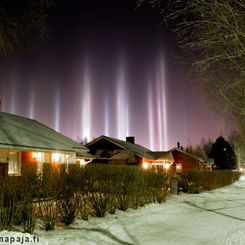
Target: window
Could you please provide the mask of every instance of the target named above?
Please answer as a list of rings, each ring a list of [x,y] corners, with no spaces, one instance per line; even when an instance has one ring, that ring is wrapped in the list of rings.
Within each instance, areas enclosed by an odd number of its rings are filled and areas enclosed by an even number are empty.
[[[21,164],[18,160],[18,152],[9,152],[8,170],[8,175],[21,175]]]
[[[56,153],[52,153],[52,163],[64,163],[65,162],[64,159],[64,154]]]
[[[182,172],[182,164],[180,163],[176,163],[176,172],[178,173]]]
[[[45,161],[45,153],[41,152],[34,152],[32,153],[33,157],[33,158],[37,164],[37,174],[40,174],[40,176],[43,172],[43,164]]]

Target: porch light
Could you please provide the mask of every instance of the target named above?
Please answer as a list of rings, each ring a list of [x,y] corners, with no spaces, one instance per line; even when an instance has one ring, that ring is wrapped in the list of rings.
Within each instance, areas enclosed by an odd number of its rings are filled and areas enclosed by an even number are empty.
[[[142,166],[144,169],[148,169],[149,165],[149,164],[145,162],[144,161]]]
[[[164,167],[167,171],[170,167],[170,164],[166,163],[165,162]]]

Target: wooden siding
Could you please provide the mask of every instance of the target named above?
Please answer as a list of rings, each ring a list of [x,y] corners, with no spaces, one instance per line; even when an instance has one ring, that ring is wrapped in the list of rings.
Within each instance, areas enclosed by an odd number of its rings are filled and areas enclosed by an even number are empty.
[[[176,149],[177,150],[173,150],[172,152],[174,159],[174,163],[171,165],[170,170],[172,172],[176,172],[176,164],[182,164],[182,171],[189,170],[187,169],[198,170],[202,170],[202,165],[200,161],[196,158],[189,155],[190,154],[185,154],[185,153]]]

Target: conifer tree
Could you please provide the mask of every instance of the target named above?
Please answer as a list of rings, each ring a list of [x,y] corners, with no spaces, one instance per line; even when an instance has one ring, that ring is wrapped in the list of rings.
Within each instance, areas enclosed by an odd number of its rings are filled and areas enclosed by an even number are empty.
[[[214,162],[216,166],[216,169],[224,170],[227,169],[231,170],[236,168],[237,166],[237,158],[234,150],[232,145],[221,136],[216,139],[216,140],[212,145],[211,151],[210,152],[209,157],[214,159]]]

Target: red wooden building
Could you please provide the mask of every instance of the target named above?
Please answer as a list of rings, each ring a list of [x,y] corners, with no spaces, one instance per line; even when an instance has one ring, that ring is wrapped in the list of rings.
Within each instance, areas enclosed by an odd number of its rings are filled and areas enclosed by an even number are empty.
[[[199,170],[205,170],[205,165],[204,160],[192,155],[177,147],[172,149],[168,151],[152,151],[134,142],[134,137],[127,137],[125,141],[102,135],[90,142],[86,145],[95,158],[93,162],[95,163],[114,164],[135,165],[140,166],[146,168],[164,168],[167,172],[176,173],[184,171],[188,169]]]

